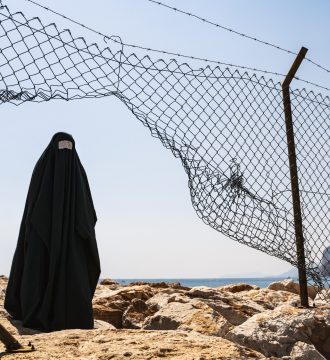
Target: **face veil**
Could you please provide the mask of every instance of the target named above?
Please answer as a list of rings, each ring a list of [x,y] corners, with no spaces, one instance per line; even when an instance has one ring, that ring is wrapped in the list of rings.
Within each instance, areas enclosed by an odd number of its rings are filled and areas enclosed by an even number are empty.
[[[47,331],[59,330],[71,328],[90,329],[94,328],[92,304],[92,300],[101,271],[98,249],[95,234],[95,225],[97,220],[87,176],[76,151],[74,139],[71,135],[61,132],[55,134],[37,162],[33,171],[20,228],[17,244],[12,263],[5,299],[4,307],[14,319],[22,320],[23,326]]]

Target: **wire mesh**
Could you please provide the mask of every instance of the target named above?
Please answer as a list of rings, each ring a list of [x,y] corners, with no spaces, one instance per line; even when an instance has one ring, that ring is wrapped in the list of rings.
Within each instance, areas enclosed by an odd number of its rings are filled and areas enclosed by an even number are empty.
[[[297,267],[290,180],[281,86],[272,80],[228,68],[209,67],[194,69],[186,63],[180,63],[175,60],[153,60],[149,57],[127,52],[124,46],[100,49],[97,44],[87,44],[83,37],[74,38],[69,30],[58,30],[55,24],[43,25],[39,18],[28,19],[21,13],[11,13],[7,7],[0,7],[0,104],[7,103],[18,105],[28,101],[39,102],[54,99],[68,100],[109,96],[115,96],[124,103],[131,112],[181,161],[187,174],[192,204],[198,215],[206,224],[234,240],[286,261]],[[329,119],[330,105],[329,98],[303,89],[291,91],[292,103],[298,162],[300,192],[302,205],[307,273],[310,283],[317,286],[321,297],[329,300],[330,270],[329,204]]]

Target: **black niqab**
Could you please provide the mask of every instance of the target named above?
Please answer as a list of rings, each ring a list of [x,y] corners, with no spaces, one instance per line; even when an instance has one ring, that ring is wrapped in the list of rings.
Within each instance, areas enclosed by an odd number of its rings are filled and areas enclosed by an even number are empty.
[[[64,133],[56,133],[34,168],[26,201],[17,244],[12,263],[5,299],[4,307],[14,319],[22,320],[23,326],[46,331],[60,330],[69,328],[92,329],[94,325],[93,319],[92,300],[101,271],[98,251],[94,229],[97,219],[86,174],[77,154],[74,140],[71,135]]]

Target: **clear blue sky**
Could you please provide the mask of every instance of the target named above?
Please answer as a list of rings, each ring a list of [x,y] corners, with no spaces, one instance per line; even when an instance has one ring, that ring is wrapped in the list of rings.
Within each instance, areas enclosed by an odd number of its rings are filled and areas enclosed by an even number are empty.
[[[218,277],[222,275],[250,273],[275,274],[288,270],[291,265],[228,239],[205,225],[196,215],[191,205],[186,175],[179,161],[154,138],[116,98],[90,99],[68,102],[56,100],[39,104],[27,103],[17,107],[10,104],[0,105],[1,123],[0,159],[1,165],[0,190],[0,273],[8,275],[15,247],[29,183],[34,165],[56,131],[65,131],[74,135],[79,155],[88,175],[98,219],[96,230],[102,270],[101,277],[125,278],[190,277]],[[286,73],[293,60],[292,56],[214,28],[192,19],[169,11],[144,0],[51,1],[40,0],[41,3],[104,33],[111,35],[120,35],[124,42],[189,54],[231,63]],[[330,52],[328,45],[330,3],[326,1],[288,0],[267,1],[257,0],[163,0],[168,4],[182,8],[224,25],[280,45],[296,52],[303,46],[309,48],[308,56],[329,68]],[[12,10],[24,12],[27,17],[39,16],[45,24],[53,22],[64,28],[71,28],[74,34],[105,45],[102,39],[78,27],[23,0],[4,1]],[[299,71],[299,76],[330,87],[330,75],[304,62]],[[301,83],[295,82],[294,87],[303,87]],[[198,68],[204,63],[192,63]],[[154,59],[158,55],[150,54]]]

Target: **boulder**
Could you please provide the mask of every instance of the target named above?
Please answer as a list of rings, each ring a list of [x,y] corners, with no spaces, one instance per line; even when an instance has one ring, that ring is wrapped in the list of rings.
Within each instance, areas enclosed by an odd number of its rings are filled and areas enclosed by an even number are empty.
[[[255,290],[259,290],[260,288],[257,286],[244,283],[237,283],[239,284],[234,284],[223,286],[216,288],[218,289],[229,292],[234,293],[245,291]]]
[[[299,284],[295,282],[291,279],[285,279],[285,280],[273,282],[268,287],[268,289],[278,291],[285,291],[290,292],[296,294],[300,294],[300,288]],[[318,290],[318,288],[314,286],[308,286],[308,295],[312,300],[316,297]]]
[[[221,298],[221,294],[218,290],[214,288],[210,288],[205,286],[197,286],[199,287],[194,287],[187,291],[186,295],[192,298],[212,299],[217,299]]]
[[[114,309],[109,307],[105,307],[97,305],[94,305],[93,308],[94,319],[99,320],[101,320],[113,325],[116,328],[122,328],[123,320],[123,311],[119,309]]]
[[[131,303],[135,301],[137,304],[139,299],[143,303],[155,294],[154,293],[151,287],[147,285],[125,287],[121,287],[115,290],[107,288],[107,285],[99,285],[93,299],[93,306],[94,318],[96,319],[105,321],[111,324],[117,328],[121,328],[125,325],[130,327],[134,327],[145,318],[145,316],[150,315],[151,311],[147,312],[147,315],[143,315],[140,311],[136,309],[137,305],[135,306],[130,307]],[[134,318],[136,318],[136,325],[134,322]]]
[[[118,290],[115,294],[117,298],[120,297],[121,299],[130,301],[133,299],[137,298],[145,301],[147,300],[154,295],[155,292],[153,290],[151,286],[147,285],[144,285],[140,286],[134,286],[124,287]]]
[[[150,283],[143,281],[135,281],[137,282],[132,282],[127,286],[142,285],[147,285],[154,288],[163,289],[168,288],[185,290],[189,290],[191,288],[189,287],[183,286],[178,282],[172,282],[174,283],[168,282],[150,282]]]
[[[295,360],[326,360],[326,358],[317,351],[313,345],[298,341],[294,345],[290,353],[290,357]]]
[[[6,287],[7,287],[8,279],[5,275],[0,275],[0,301],[3,300],[4,300]]]
[[[193,299],[197,299],[208,304],[213,310],[217,312],[223,316],[233,325],[238,325],[244,322],[251,316],[255,314],[265,310],[265,307],[261,306],[256,302],[252,301],[247,298],[242,299],[242,292],[235,294],[226,291],[222,289],[214,289],[202,287],[196,287],[187,292],[186,295]]]
[[[300,341],[309,344],[313,342],[318,351],[325,355],[324,349],[322,347],[327,339],[320,340],[320,332],[324,337],[330,327],[330,312],[323,312],[318,309],[302,309],[286,305],[281,305],[272,310],[265,311],[259,314],[254,315],[244,323],[230,330],[226,335],[227,339],[243,346],[246,346],[262,353],[266,356],[279,356],[277,357],[289,356],[296,342]]]
[[[111,324],[105,321],[94,319],[94,329],[107,329],[114,330],[117,328],[115,327]]]
[[[141,328],[144,321],[147,317],[152,315],[159,310],[157,304],[148,304],[144,301],[140,299],[136,298],[131,301],[129,305],[123,314],[123,327],[126,328],[136,329]]]
[[[118,283],[118,282],[114,280],[109,278],[104,278],[106,279],[102,279],[99,284],[102,285],[108,286],[111,289],[115,289],[121,286],[123,286]]]
[[[166,357],[176,359],[194,358],[199,360],[218,359],[234,360],[243,359],[308,359],[313,360],[330,359],[330,311],[323,306],[318,308],[302,309],[291,305],[299,303],[299,295],[285,290],[260,289],[249,284],[238,284],[217,288],[199,287],[185,288],[177,284],[158,283],[155,285],[144,283],[122,286],[113,284],[109,281],[98,285],[93,299],[94,323],[94,330],[64,330],[45,334],[36,330],[22,327],[21,321],[13,320],[5,314],[1,317],[9,331],[25,343],[31,339],[39,352],[26,355],[26,359],[66,358],[97,359],[105,360],[118,358],[147,359]],[[8,280],[0,276],[0,317],[4,310],[1,306],[1,298]]]
[[[225,318],[218,313],[214,312],[208,305],[202,302],[187,303],[175,302],[169,302],[152,316],[147,318],[142,327],[149,330],[178,330],[195,331],[200,333],[209,335],[222,336],[226,334],[232,326]]]
[[[149,298],[146,302],[148,305],[155,305],[158,309],[158,310],[163,307],[168,303],[169,299],[171,296],[172,295],[165,292],[158,292],[153,297]]]
[[[323,289],[317,294],[314,300],[315,305],[317,306],[328,307],[330,310],[330,289]]]
[[[24,345],[31,341],[37,351],[29,353],[4,355],[4,359],[13,360],[19,359],[34,360],[55,360],[72,359],[93,360],[128,359],[141,360],[167,358],[172,359],[185,359],[208,360],[214,359],[233,360],[265,360],[263,355],[253,350],[243,347],[221,338],[208,336],[193,332],[173,331],[122,330],[102,329],[82,330],[76,329],[66,330],[20,336],[14,329],[13,335]],[[4,347],[0,342],[0,353],[4,352]]]
[[[266,310],[275,308],[280,305],[288,304],[294,306],[298,306],[300,303],[300,299],[299,295],[286,291],[266,289],[257,290],[252,290],[245,292],[238,293],[237,295],[241,300],[241,302],[249,300],[261,306]]]

